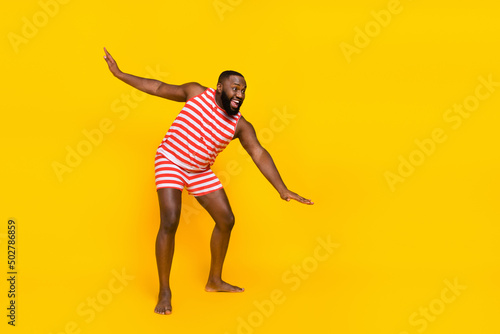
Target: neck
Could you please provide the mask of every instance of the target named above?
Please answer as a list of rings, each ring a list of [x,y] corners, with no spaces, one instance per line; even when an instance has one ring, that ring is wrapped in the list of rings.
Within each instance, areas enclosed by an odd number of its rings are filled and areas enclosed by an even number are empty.
[[[217,105],[220,109],[224,110],[222,101],[221,97],[221,93],[220,95],[216,90],[215,97],[215,101]]]

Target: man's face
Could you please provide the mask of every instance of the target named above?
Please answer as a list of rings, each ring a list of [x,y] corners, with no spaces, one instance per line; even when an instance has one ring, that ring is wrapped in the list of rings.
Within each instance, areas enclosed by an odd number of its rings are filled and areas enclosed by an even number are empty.
[[[222,106],[225,111],[230,115],[235,115],[238,113],[241,106],[245,98],[246,84],[245,79],[240,76],[232,75],[223,82],[218,84],[220,89],[222,88],[221,94]]]

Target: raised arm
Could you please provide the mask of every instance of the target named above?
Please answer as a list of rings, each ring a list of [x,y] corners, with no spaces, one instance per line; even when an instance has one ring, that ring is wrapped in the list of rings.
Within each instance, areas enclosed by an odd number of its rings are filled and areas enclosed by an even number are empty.
[[[158,80],[139,77],[137,76],[122,72],[118,67],[116,62],[106,49],[104,48],[105,55],[104,58],[111,72],[115,77],[141,91],[156,96],[179,102],[185,102],[192,97],[200,94],[207,88],[195,82],[188,83],[181,85],[174,85],[165,83]]]
[[[262,146],[258,140],[253,126],[241,116],[236,129],[235,138],[238,138],[244,148],[249,154],[261,172],[279,193],[281,198],[287,201],[293,199],[302,203],[311,205],[315,204],[309,199],[304,198],[289,190],[284,183],[279,173],[269,152],[264,148]]]

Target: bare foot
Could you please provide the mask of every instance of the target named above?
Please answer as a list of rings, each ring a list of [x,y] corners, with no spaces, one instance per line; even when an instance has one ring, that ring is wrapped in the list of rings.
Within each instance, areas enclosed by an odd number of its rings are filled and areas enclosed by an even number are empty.
[[[209,281],[205,287],[205,291],[210,292],[243,292],[244,290],[245,289],[232,285],[231,285],[221,280],[221,281],[217,282]]]
[[[171,314],[172,312],[171,299],[171,292],[170,290],[166,290],[164,291],[160,291],[158,298],[158,302],[155,308],[154,312],[158,314],[167,315]]]

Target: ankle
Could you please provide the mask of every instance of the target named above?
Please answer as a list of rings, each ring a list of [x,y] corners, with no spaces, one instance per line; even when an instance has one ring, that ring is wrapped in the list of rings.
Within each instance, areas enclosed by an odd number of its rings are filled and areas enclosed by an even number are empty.
[[[219,277],[220,278],[215,278],[209,277],[208,282],[207,280],[207,284],[218,284],[223,282],[221,278]]]
[[[164,294],[171,293],[171,291],[170,287],[166,287],[164,288],[160,288],[159,293],[160,294]]]

